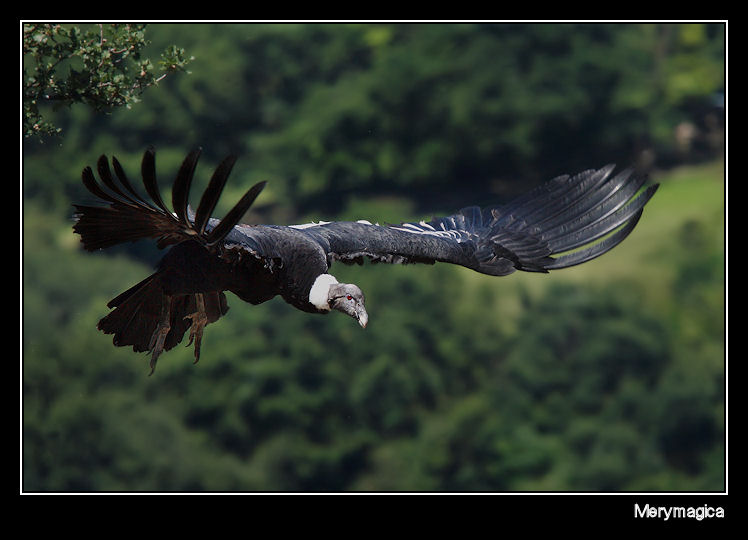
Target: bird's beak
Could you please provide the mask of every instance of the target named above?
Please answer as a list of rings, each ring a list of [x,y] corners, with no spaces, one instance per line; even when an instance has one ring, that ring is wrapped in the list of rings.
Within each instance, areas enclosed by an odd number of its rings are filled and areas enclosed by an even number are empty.
[[[359,305],[356,309],[356,318],[362,328],[366,328],[368,321],[368,315],[363,305]]]

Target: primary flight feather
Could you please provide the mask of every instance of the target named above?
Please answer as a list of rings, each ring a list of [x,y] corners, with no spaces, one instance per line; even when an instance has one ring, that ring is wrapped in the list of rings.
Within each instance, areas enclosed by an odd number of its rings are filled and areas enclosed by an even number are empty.
[[[324,222],[287,226],[238,224],[265,186],[264,181],[253,186],[222,220],[211,217],[236,159],[232,156],[225,159],[216,170],[194,213],[188,205],[190,187],[200,152],[192,151],[180,167],[172,188],[172,212],[162,200],[156,178],[154,149],[146,150],[140,172],[150,201],[137,194],[116,158],[112,158],[113,176],[106,156],[100,156],[97,165],[101,186],[88,166],[82,172],[83,185],[107,206],[76,205],[74,231],[80,235],[84,248],[91,251],[145,238],[154,238],[159,248],[172,246],[158,264],[156,272],[107,303],[113,310],[98,322],[98,329],[114,335],[113,344],[151,353],[151,373],[161,352],[177,345],[188,329],[198,362],[204,326],[217,320],[228,311],[225,290],[255,305],[279,295],[298,309],[312,313],[326,313],[336,310],[350,315],[364,328],[368,322],[363,293],[357,285],[340,283],[328,272],[334,260],[350,264],[365,259],[389,263],[453,263],[490,275],[503,276],[515,271],[542,272],[573,266],[596,258],[620,243],[633,229],[658,185],[648,185],[628,169],[613,175],[614,166],[557,177],[505,205],[482,208],[476,206],[464,208],[453,215],[420,222],[385,225],[357,222]]]

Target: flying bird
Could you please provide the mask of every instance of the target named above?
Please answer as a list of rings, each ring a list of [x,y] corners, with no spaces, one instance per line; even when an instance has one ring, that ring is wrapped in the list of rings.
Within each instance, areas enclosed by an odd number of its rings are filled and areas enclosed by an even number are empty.
[[[634,228],[659,184],[646,185],[646,180],[627,169],[614,175],[614,165],[555,178],[505,205],[487,207],[469,206],[449,216],[392,225],[334,221],[285,226],[239,224],[241,219],[265,186],[265,181],[252,186],[222,220],[211,217],[236,159],[231,155],[218,165],[195,211],[188,205],[188,197],[200,150],[191,151],[180,166],[172,190],[172,211],[163,201],[156,180],[155,151],[149,147],[142,160],[141,172],[147,198],[137,193],[116,158],[112,158],[113,175],[106,155],[97,161],[100,184],[89,166],[82,171],[83,185],[106,206],[75,205],[74,231],[80,235],[84,249],[92,251],[146,238],[155,239],[159,248],[171,247],[157,265],[155,272],[107,303],[113,310],[99,321],[98,329],[113,336],[114,346],[132,346],[135,352],[150,352],[151,374],[161,353],[177,345],[189,329],[189,346],[194,343],[195,363],[199,360],[204,327],[228,312],[225,290],[252,304],[260,304],[278,295],[301,311],[322,314],[337,310],[352,317],[364,328],[368,322],[364,293],[354,284],[341,283],[329,272],[333,262],[361,263],[364,258],[383,263],[452,263],[492,276],[505,276],[515,271],[544,272],[573,266],[596,258],[620,243]]]

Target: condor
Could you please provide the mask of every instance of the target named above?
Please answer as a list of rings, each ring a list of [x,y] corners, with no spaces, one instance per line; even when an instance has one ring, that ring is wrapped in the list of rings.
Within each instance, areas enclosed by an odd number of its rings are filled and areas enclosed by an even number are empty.
[[[628,170],[613,175],[614,166],[558,177],[505,205],[483,208],[467,207],[450,216],[414,223],[380,225],[367,222],[324,222],[287,226],[238,224],[262,190],[265,182],[254,185],[221,221],[211,216],[236,159],[228,156],[215,171],[195,211],[188,204],[189,191],[200,151],[191,151],[180,167],[172,188],[172,211],[164,204],[157,186],[154,149],[146,150],[140,170],[148,199],[136,193],[116,158],[112,158],[113,175],[105,155],[97,160],[100,185],[89,167],[83,169],[82,182],[105,206],[76,205],[74,232],[78,233],[85,249],[91,251],[146,238],[154,238],[159,248],[172,246],[159,263],[154,273],[107,303],[113,310],[98,322],[98,329],[113,336],[115,346],[132,346],[135,352],[150,352],[151,374],[161,353],[174,347],[189,329],[189,345],[194,343],[195,363],[199,358],[204,327],[227,313],[226,290],[255,305],[279,296],[300,310],[312,313],[344,312],[365,328],[368,322],[363,293],[356,285],[341,283],[329,272],[333,262],[359,263],[365,258],[384,263],[452,263],[494,276],[505,276],[515,271],[542,272],[573,266],[596,258],[620,243],[634,228],[658,184],[645,186],[645,180]]]

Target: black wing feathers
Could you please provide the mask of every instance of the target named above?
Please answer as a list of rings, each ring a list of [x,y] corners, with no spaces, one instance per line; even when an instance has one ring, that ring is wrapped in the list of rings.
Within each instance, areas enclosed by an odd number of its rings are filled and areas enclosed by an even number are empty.
[[[263,181],[253,186],[229,212],[225,217],[207,236],[207,245],[213,245],[221,241],[237,224],[246,211],[250,208],[256,198],[267,183]]]
[[[643,211],[640,208],[629,220],[625,226],[609,237],[587,248],[565,255],[558,257],[544,267],[549,270],[554,269],[566,268],[586,262],[603,254],[617,245],[626,238],[636,225]]]
[[[649,186],[637,196],[647,178],[634,176],[629,168],[611,177],[614,167],[610,165],[598,170],[589,170],[574,176],[561,176],[504,206],[492,209],[493,222],[488,225],[502,246],[513,252],[519,260],[518,270],[544,271],[572,266],[590,260],[603,254],[622,241],[633,229],[641,215],[644,206],[654,194],[658,185]],[[537,250],[520,251],[501,241],[506,231],[525,234],[537,240]],[[564,253],[578,248],[584,248],[572,253]],[[547,248],[545,254],[541,246]]]
[[[223,160],[212,176],[211,180],[201,199],[195,215],[195,229],[199,235],[203,235],[207,222],[216,206],[226,182],[236,160],[236,156],[229,156]]]
[[[116,203],[117,199],[113,197],[101,189],[97,183],[90,167],[85,167],[82,172],[82,180],[85,187],[93,194],[103,200]]]
[[[429,222],[405,223],[384,228],[370,225],[331,223],[302,229],[323,239],[332,260],[357,261],[363,254],[376,261],[405,262],[444,261],[464,266],[489,275],[507,275],[517,270],[540,272],[576,265],[601,255],[619,243],[633,230],[645,205],[657,189],[657,184],[642,190],[646,178],[635,177],[629,169],[612,176],[614,166],[610,165],[597,170],[589,170],[573,176],[565,175],[553,179],[505,205],[482,209],[476,206],[464,208],[454,215],[434,218]]]
[[[145,189],[150,197],[163,212],[170,214],[168,210],[161,198],[160,191],[157,184],[155,164],[155,150],[149,147],[144,154],[141,166],[141,172]],[[122,176],[124,176],[124,172],[114,156],[112,160],[116,171],[122,171]]]
[[[137,204],[130,196],[123,192],[115,182],[112,176],[107,160],[101,156],[97,163],[97,169],[100,177],[105,186],[118,195],[122,199],[132,204]],[[128,190],[129,185],[123,182],[123,186]]]
[[[189,193],[196,165],[201,152],[200,148],[190,152],[183,162],[180,168],[172,188],[172,205],[179,221],[186,226],[190,226],[187,216],[187,212]]]
[[[654,194],[658,186],[653,184],[636,196],[645,184],[646,178],[633,176],[631,169],[624,170],[611,178],[614,166],[610,165],[596,171],[586,171],[573,177],[565,176],[559,177],[507,205],[491,210],[495,220],[489,226],[499,237],[504,230],[526,233],[548,249],[544,255],[541,251],[519,253],[520,263],[539,267],[544,271],[572,266],[592,259],[603,254],[622,241],[633,229],[641,215],[644,206]],[[581,247],[585,249],[567,254],[563,253]],[[605,240],[599,240],[611,233]]]
[[[130,194],[129,199],[134,203],[148,206],[147,201],[140,196],[132,186],[118,161],[114,158],[112,158],[113,163],[118,180]],[[116,185],[112,177],[107,160],[105,156],[101,156],[97,163],[99,174],[104,182],[106,177],[112,185]]]
[[[81,240],[87,250],[102,249],[119,243],[147,238],[156,238],[159,249],[188,239],[194,239],[208,246],[213,246],[222,240],[239,221],[252,204],[264,186],[264,181],[252,187],[222,221],[206,234],[206,228],[210,214],[214,210],[236,158],[232,156],[224,160],[215,172],[207,189],[202,197],[193,223],[190,218],[188,206],[189,193],[196,166],[200,153],[199,149],[190,152],[181,165],[173,185],[172,194],[173,213],[164,205],[157,183],[155,165],[155,151],[150,147],[144,154],[141,166],[143,184],[151,202],[139,196],[133,188],[116,158],[111,159],[117,179],[112,175],[106,156],[100,156],[97,167],[103,186],[97,183],[91,168],[87,166],[82,173],[83,184],[92,194],[110,205],[101,207],[80,205],[75,205],[76,210],[74,230],[81,235]]]
[[[626,205],[640,187],[635,185],[636,190],[624,190],[612,195],[596,207],[565,222],[553,224],[552,232],[543,236],[555,252],[559,252],[577,248],[610,232],[632,217],[647,201],[653,192],[646,192],[631,203]]]

